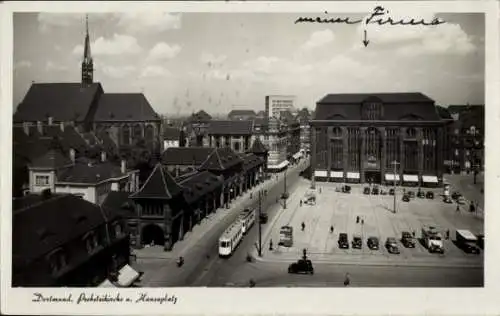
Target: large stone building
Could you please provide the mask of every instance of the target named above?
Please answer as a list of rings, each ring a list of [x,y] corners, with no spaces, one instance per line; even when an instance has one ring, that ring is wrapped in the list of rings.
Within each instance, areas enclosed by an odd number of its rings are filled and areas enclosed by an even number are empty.
[[[305,108],[301,110],[300,110],[297,115],[297,119],[299,123],[300,129],[300,148],[305,154],[309,154],[310,152],[310,121],[312,116],[306,108]]]
[[[84,45],[84,54],[81,66],[82,83],[33,83],[22,101],[18,106],[14,115],[14,126],[31,125],[49,125],[59,124],[75,126],[86,132],[91,131],[99,133],[105,130],[120,148],[134,145],[140,140],[144,140],[150,150],[159,151],[161,147],[161,118],[153,109],[142,93],[105,93],[100,83],[94,82],[94,70],[87,22],[87,27]]]
[[[227,147],[238,153],[244,153],[248,151],[252,145],[253,121],[249,120],[211,120],[208,126],[206,136],[204,139],[204,146],[215,147]]]
[[[410,185],[429,184],[436,184],[442,180],[443,168],[443,154],[445,122],[439,116],[433,100],[421,93],[376,93],[374,94],[329,94],[316,103],[315,117],[311,122],[311,147],[312,159],[311,164],[313,180],[328,181],[391,183],[395,180],[401,183]]]

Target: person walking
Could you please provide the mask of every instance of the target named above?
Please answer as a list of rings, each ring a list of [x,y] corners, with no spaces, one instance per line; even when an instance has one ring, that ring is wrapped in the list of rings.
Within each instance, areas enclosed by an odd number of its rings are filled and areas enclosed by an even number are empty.
[[[303,221],[301,224],[302,231],[306,230],[305,229],[305,224]]]
[[[350,277],[349,273],[346,273],[344,282],[344,286],[346,286],[350,285]]]
[[[300,206],[302,207],[303,202],[304,201],[300,200]]]
[[[356,218],[356,223],[359,223],[360,219],[360,218],[358,215]]]
[[[361,225],[364,225],[364,219],[361,219]]]
[[[332,234],[334,232],[334,228],[332,224],[330,227],[330,233]]]
[[[457,204],[456,211],[457,213],[460,212],[459,204],[458,206]]]

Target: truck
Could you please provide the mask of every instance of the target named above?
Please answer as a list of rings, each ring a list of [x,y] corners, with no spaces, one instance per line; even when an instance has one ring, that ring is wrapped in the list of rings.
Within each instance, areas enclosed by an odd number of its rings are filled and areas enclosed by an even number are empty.
[[[477,244],[478,238],[468,230],[462,229],[458,229],[460,230],[456,230],[456,242],[457,246],[466,252],[469,253],[475,254],[479,254],[480,252],[479,248]]]
[[[282,226],[280,229],[280,239],[278,245],[286,247],[292,247],[293,245],[293,227],[289,226]]]
[[[435,226],[424,226],[422,229],[422,237],[425,246],[428,250],[430,252],[444,253],[443,239],[442,235]]]

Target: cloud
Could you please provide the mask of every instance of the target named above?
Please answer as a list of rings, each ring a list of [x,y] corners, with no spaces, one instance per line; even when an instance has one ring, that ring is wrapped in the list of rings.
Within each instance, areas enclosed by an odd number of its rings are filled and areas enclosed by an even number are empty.
[[[204,52],[202,54],[200,59],[202,63],[207,64],[209,67],[221,65],[223,62],[227,60],[227,56],[226,55],[222,55],[216,56],[215,55],[210,53]]]
[[[51,61],[47,61],[46,65],[45,66],[45,70],[48,71],[64,71],[68,70],[68,67],[66,66],[60,65],[55,63]]]
[[[130,76],[136,71],[136,67],[128,65],[126,66],[118,66],[104,65],[96,69],[96,70],[100,70],[105,75],[111,78],[117,78],[115,79],[123,78],[129,76]]]
[[[158,60],[165,59],[169,59],[173,58],[177,56],[181,50],[181,46],[177,44],[170,45],[164,42],[158,42],[150,51],[148,57],[148,59]]]
[[[101,55],[106,56],[113,55],[117,55],[136,54],[141,52],[142,48],[140,47],[136,38],[132,36],[126,35],[121,35],[115,33],[112,39],[106,39],[103,37],[99,37],[95,42],[91,43],[91,51],[93,55]],[[73,54],[78,55],[83,55],[83,45],[77,45],[73,50]]]
[[[403,56],[409,56],[435,54],[455,54],[464,55],[474,52],[477,48],[473,43],[473,38],[464,32],[460,25],[449,22],[443,24],[431,26],[418,25],[414,26],[397,26],[370,24],[368,26],[360,25],[357,30],[360,38],[364,30],[367,29],[367,37],[373,46],[384,48],[393,49],[399,54]],[[412,18],[416,21],[423,20],[428,23],[434,20],[437,16],[433,13],[427,12],[413,12],[410,18],[406,12],[392,12],[388,15],[395,21],[402,19],[408,21]],[[355,45],[359,46],[358,41]]]
[[[311,50],[325,45],[332,42],[335,38],[334,34],[331,30],[327,29],[325,29],[325,30],[313,32],[307,42],[304,43],[301,48],[304,50]]]
[[[81,22],[84,26],[85,16],[86,15],[80,14],[56,13],[49,13],[43,12],[38,14],[37,18],[39,25],[39,29],[41,32],[45,32],[49,31],[53,28],[58,28],[71,26]]]
[[[146,77],[163,77],[170,76],[171,74],[168,70],[161,66],[155,65],[150,65],[143,69],[140,76],[141,77],[145,78]]]
[[[30,61],[22,60],[23,61],[16,62],[14,65],[14,69],[29,68],[33,65],[32,64]]]
[[[175,13],[177,14],[158,11],[153,11],[141,12],[126,12],[116,13],[115,16],[118,21],[118,26],[126,28],[130,32],[147,32],[150,30],[159,31],[161,32],[174,29],[180,29],[181,25],[181,14]]]

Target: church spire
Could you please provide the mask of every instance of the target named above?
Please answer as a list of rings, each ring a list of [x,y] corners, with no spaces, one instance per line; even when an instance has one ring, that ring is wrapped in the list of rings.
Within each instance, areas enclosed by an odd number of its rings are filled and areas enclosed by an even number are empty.
[[[86,15],[86,33],[84,47],[84,53],[81,70],[82,72],[82,84],[92,84],[93,82],[93,60],[91,54],[90,45],[90,41],[88,23],[88,15]]]

